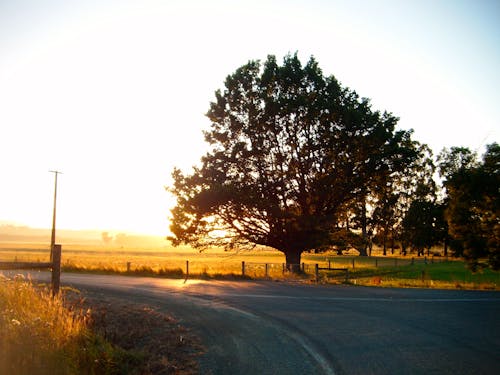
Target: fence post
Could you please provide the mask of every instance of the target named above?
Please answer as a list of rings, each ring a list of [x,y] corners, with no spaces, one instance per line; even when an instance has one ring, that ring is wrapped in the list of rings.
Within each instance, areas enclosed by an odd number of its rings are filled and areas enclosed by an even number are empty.
[[[242,261],[242,275],[244,278],[245,274],[245,261]]]
[[[54,244],[53,250],[52,267],[52,278],[51,282],[52,288],[52,295],[54,296],[58,294],[59,292],[60,284],[61,262],[61,248],[62,248],[60,244]]]
[[[131,262],[127,262],[126,264],[127,268],[127,272],[130,272],[131,266]]]
[[[328,259],[328,268],[330,271],[331,267],[331,261],[332,260]]]
[[[305,264],[304,261],[301,265],[302,272],[305,273]]]
[[[355,258],[352,258],[352,268],[355,269]]]
[[[284,263],[282,263],[282,274],[285,275],[286,271],[286,264]]]
[[[186,274],[185,281],[186,279],[186,282],[189,277],[189,260],[187,260],[186,263]]]
[[[319,281],[319,266],[316,262],[315,267],[315,273],[316,283],[320,282]]]
[[[265,263],[265,278],[268,278],[269,276],[269,270],[268,265],[269,267],[268,263]]]

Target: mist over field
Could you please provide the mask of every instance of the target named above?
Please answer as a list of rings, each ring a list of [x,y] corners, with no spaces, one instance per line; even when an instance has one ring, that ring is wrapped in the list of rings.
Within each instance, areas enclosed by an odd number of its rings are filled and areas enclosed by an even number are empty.
[[[162,236],[155,236],[124,232],[100,230],[80,230],[58,229],[56,234],[58,243],[62,243],[94,245],[101,245],[119,247],[162,247],[169,246],[168,241]],[[51,230],[43,228],[33,228],[26,226],[22,226],[7,224],[0,224],[0,242],[33,243],[42,243],[46,242],[48,247],[50,243]]]

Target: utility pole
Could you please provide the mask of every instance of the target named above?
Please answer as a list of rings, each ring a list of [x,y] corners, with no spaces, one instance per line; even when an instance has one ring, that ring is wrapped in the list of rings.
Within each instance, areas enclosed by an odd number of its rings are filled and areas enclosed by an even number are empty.
[[[59,171],[52,171],[51,169],[50,173],[54,173],[55,177],[54,194],[53,210],[52,231],[51,235],[50,256],[50,262],[54,261],[53,260],[53,255],[55,243],[56,227],[56,210],[57,190],[57,186],[58,174],[59,174],[63,173]]]

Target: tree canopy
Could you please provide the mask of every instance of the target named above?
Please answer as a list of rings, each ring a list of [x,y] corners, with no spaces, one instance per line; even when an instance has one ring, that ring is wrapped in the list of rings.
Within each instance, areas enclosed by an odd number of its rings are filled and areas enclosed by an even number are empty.
[[[443,151],[439,157],[440,174],[445,178],[444,185],[446,189],[447,197],[445,214],[452,239],[451,243],[458,255],[464,255],[473,269],[481,265],[487,265],[495,269],[500,269],[500,146],[496,143],[488,145],[481,161],[477,161],[476,155],[467,148],[456,147]],[[487,259],[487,264],[480,264],[481,259]]]
[[[324,76],[315,59],[311,58],[303,67],[297,55],[287,55],[280,66],[272,55],[264,62],[250,61],[226,78],[224,91],[218,90],[207,114],[212,126],[204,133],[210,149],[189,175],[176,168],[172,173],[174,182],[170,190],[177,197],[177,205],[172,209],[171,238],[174,245],[185,243],[202,248],[210,246],[245,246],[264,245],[283,251],[288,265],[299,264],[302,251],[329,247],[346,205],[363,197],[378,184],[389,181],[392,176],[405,170],[418,157],[417,144],[411,138],[411,131],[396,130],[398,118],[390,113],[373,110],[368,99],[359,97],[356,92],[343,86],[332,76]]]

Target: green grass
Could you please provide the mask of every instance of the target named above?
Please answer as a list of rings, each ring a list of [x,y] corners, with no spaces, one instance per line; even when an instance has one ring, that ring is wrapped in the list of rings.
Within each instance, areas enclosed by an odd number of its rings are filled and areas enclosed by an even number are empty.
[[[397,287],[416,287],[466,289],[500,289],[500,273],[489,269],[485,269],[479,272],[474,273],[467,268],[466,264],[462,261],[452,260],[454,261],[446,261],[430,263],[426,264],[422,262],[395,267],[386,267],[378,269],[367,269],[360,268],[356,270],[351,270],[350,274],[351,282],[362,285],[373,285]]]

